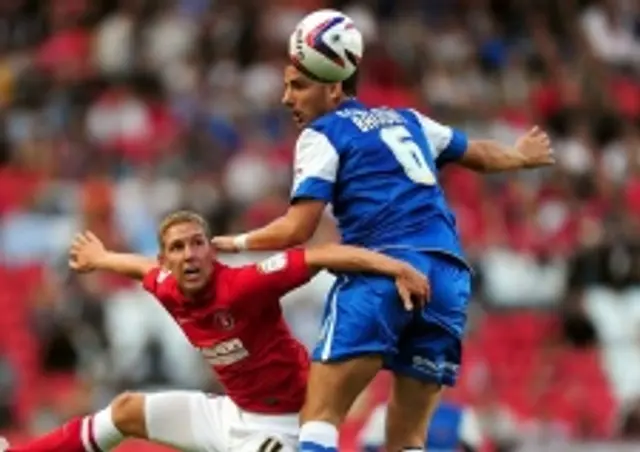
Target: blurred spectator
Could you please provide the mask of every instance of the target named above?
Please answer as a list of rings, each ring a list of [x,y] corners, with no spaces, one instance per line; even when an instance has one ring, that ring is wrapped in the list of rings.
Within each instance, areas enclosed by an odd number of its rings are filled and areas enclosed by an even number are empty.
[[[616,0],[602,0],[590,6],[583,13],[581,19],[583,29],[590,45],[597,56],[608,63],[620,65],[629,64],[639,66],[640,62],[640,50],[634,28],[636,24],[633,15],[638,13],[632,2]]]
[[[629,441],[636,441],[640,439],[640,402],[634,400],[625,412],[621,422],[621,430],[620,434],[622,439]]]

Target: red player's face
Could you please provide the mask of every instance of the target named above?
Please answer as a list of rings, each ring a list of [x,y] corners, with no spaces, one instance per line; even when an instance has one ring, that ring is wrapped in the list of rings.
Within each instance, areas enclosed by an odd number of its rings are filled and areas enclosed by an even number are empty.
[[[292,111],[294,121],[297,127],[301,129],[316,118],[325,114],[335,108],[341,100],[342,92],[342,88],[340,83],[321,83],[313,80],[306,76],[291,64],[285,67],[284,76],[284,90],[282,103]]]
[[[162,264],[166,266],[177,279],[181,290],[187,295],[192,295],[203,289],[210,279],[213,267],[213,262],[215,258],[215,251],[202,227],[198,223],[185,222],[175,224],[167,229],[163,238],[164,247],[160,256]]]

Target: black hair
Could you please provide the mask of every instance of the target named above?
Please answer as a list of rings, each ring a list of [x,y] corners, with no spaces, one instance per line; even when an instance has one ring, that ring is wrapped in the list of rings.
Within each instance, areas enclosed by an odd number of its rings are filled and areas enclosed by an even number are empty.
[[[358,69],[349,77],[342,82],[342,87],[344,94],[348,96],[353,97],[357,96],[359,76],[359,71]]]
[[[357,96],[357,92],[359,76],[359,69],[356,68],[355,72],[345,80],[341,82],[343,91],[346,96],[353,97]],[[294,59],[290,63],[299,71],[303,74],[310,79],[320,83],[332,83],[328,81],[323,79],[316,76],[305,68],[298,60]]]

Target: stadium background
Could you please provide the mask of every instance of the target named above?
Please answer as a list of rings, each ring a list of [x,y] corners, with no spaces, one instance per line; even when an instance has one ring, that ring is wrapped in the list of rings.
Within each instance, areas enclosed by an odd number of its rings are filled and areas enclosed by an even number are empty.
[[[294,132],[279,102],[286,35],[305,11],[327,4],[319,0],[155,0],[3,0],[0,4],[0,430],[18,440],[48,429],[69,417],[99,408],[123,388],[159,389],[171,387],[216,389],[203,365],[162,311],[137,287],[107,274],[73,278],[65,268],[65,251],[73,232],[90,227],[114,249],[156,253],[154,224],[166,211],[185,206],[205,213],[216,233],[240,231],[267,222],[286,209]],[[533,123],[543,124],[553,135],[559,164],[553,169],[506,176],[480,177],[464,171],[446,170],[444,184],[477,275],[461,384],[446,396],[474,406],[489,444],[502,450],[563,450],[581,442],[613,450],[614,444],[640,437],[640,1],[385,0],[331,3],[350,12],[367,37],[361,96],[366,103],[416,106],[444,122],[460,125],[474,137],[490,137],[509,143]],[[332,277],[324,274],[285,303],[293,330],[309,345],[315,340],[323,297]],[[353,450],[358,430],[372,407],[385,398],[386,382],[383,375],[360,400],[343,432],[344,450]],[[336,239],[331,220],[327,218],[315,241]],[[146,445],[131,444],[118,450],[160,450]],[[228,258],[237,262],[259,256]]]

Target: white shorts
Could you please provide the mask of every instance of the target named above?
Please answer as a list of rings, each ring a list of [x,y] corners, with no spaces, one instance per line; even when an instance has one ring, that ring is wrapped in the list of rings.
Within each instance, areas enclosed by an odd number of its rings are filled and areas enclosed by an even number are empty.
[[[147,432],[150,440],[188,452],[227,452],[231,451],[252,452],[295,452],[297,448],[299,428],[298,414],[266,415],[247,412],[241,409],[225,396],[214,396],[192,391],[171,391],[145,395],[145,415]]]

